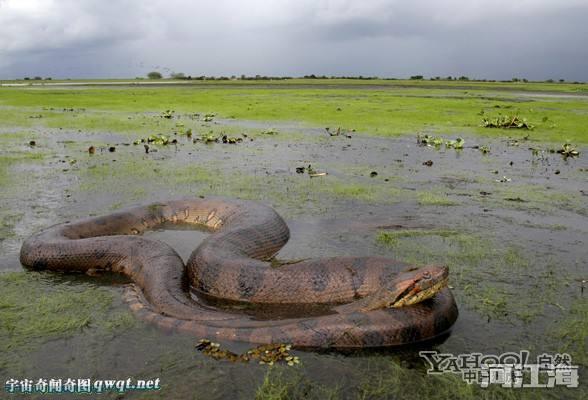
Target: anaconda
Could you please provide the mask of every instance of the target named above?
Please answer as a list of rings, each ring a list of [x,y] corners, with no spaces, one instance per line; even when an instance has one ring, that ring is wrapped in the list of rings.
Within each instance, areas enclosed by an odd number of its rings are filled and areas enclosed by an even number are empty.
[[[347,257],[315,258],[286,264],[276,268],[271,266],[269,260],[289,241],[289,230],[285,222],[272,208],[256,202],[213,198],[185,199],[137,207],[108,215],[59,224],[33,235],[24,242],[20,254],[21,264],[32,269],[87,272],[94,270],[105,270],[125,274],[132,282],[125,290],[124,298],[138,316],[168,330],[186,332],[199,337],[255,343],[290,343],[297,348],[312,347],[347,348],[391,346],[417,342],[435,337],[447,331],[457,319],[458,310],[450,290],[446,286],[448,270],[444,267],[426,267],[417,269],[406,263],[383,257]],[[224,299],[240,302],[290,305],[323,303],[337,305],[332,312],[324,315],[270,320],[260,320],[248,315],[212,306],[197,296],[190,296],[190,287],[197,294],[210,299]],[[186,265],[178,254],[167,244],[140,236],[144,232],[168,223],[193,225],[212,232],[193,252]],[[410,304],[410,297],[423,301],[396,309],[395,305]]]

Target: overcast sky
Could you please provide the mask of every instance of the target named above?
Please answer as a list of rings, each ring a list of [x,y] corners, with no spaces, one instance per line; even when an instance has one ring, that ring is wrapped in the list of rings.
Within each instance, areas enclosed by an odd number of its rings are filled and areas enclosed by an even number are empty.
[[[298,76],[309,74],[403,77],[419,74],[427,76],[465,75],[473,78],[506,79],[517,77],[540,80],[549,78],[588,81],[588,0],[249,0],[0,0],[0,79],[19,78],[26,76],[61,77],[128,77],[143,76],[153,69],[167,75],[173,71],[193,75],[279,75]]]

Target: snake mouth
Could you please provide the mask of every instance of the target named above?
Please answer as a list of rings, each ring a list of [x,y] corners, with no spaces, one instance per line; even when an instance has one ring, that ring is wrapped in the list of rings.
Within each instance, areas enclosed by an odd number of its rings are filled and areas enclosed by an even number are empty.
[[[448,285],[448,279],[449,278],[445,277],[429,287],[423,290],[417,291],[415,287],[409,287],[398,296],[396,301],[388,307],[397,308],[419,303],[432,297]]]

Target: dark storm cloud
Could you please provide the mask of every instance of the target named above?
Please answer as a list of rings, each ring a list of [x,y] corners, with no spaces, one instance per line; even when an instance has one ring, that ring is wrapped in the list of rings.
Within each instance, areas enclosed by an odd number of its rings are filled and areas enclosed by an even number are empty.
[[[507,79],[516,76],[533,79],[562,78],[573,80],[588,80],[588,51],[582,42],[588,35],[588,2],[581,0],[462,1],[452,0],[417,0],[327,1],[314,0],[236,1],[128,0],[107,2],[94,0],[4,0],[0,5],[0,77],[17,77],[27,75],[80,76],[136,76],[156,68],[163,72],[180,71],[194,75],[237,75],[241,74],[290,75],[304,74],[405,76],[414,74],[449,75]]]
[[[143,22],[140,8],[136,7],[136,1],[130,0],[121,0],[114,2],[97,1],[51,0],[38,1],[28,0],[4,0],[0,5],[0,50],[4,53],[40,52],[73,47],[89,46],[93,47],[114,44],[121,41],[138,38],[146,27]]]

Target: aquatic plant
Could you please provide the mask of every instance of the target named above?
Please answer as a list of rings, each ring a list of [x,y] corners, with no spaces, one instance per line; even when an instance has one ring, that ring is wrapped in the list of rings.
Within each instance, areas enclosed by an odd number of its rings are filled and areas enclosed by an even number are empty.
[[[444,144],[448,148],[453,148],[457,150],[462,149],[464,145],[465,141],[459,137],[454,140],[444,140],[444,138],[427,135],[421,136],[417,134],[417,142],[421,145],[430,146],[438,148]]]
[[[526,118],[521,118],[517,115],[513,115],[509,116],[500,114],[496,117],[492,118],[483,118],[482,126],[486,128],[503,128],[508,129],[512,128],[519,129],[532,129],[535,127],[527,122]]]
[[[561,148],[561,149],[557,150],[557,153],[561,154],[564,158],[573,157],[571,158],[579,156],[580,153],[569,143],[564,143]]]
[[[205,122],[210,122],[214,119],[215,115],[214,113],[208,113],[204,115],[202,120]]]
[[[148,143],[158,145],[165,145],[177,143],[177,142],[176,138],[170,141],[168,136],[161,134],[153,134],[146,138],[144,138],[138,139],[133,142],[134,146],[142,143]]]

